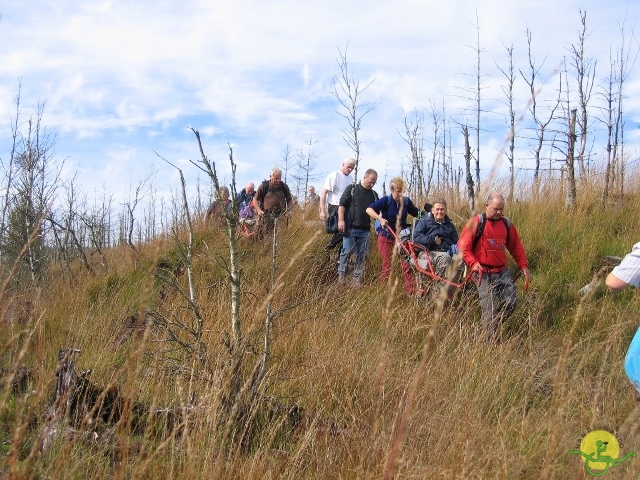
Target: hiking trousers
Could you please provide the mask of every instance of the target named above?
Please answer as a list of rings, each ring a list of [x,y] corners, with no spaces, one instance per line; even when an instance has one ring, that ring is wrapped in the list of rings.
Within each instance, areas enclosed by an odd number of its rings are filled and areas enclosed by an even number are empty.
[[[278,221],[282,215],[282,212],[278,210],[273,210],[269,211],[265,210],[263,215],[259,217],[258,224],[258,232],[257,236],[260,240],[268,238],[273,236],[274,230]]]
[[[493,340],[500,324],[511,316],[517,304],[517,294],[509,268],[504,268],[502,271],[494,273],[482,272],[482,280],[478,286],[478,290],[479,300],[482,312],[482,320],[488,340]]]
[[[447,252],[433,251],[429,251],[429,255],[431,259],[432,265],[435,272],[439,277],[443,278],[447,278],[448,269],[452,262],[452,258]]]
[[[370,230],[360,230],[352,228],[347,235],[342,238],[342,248],[340,254],[339,264],[338,268],[339,278],[345,278],[348,261],[352,254],[356,253],[356,258],[353,276],[356,283],[362,282],[362,274],[364,270],[366,257],[368,250]]]
[[[396,251],[396,244],[394,239],[379,234],[377,241],[382,263],[382,267],[380,277],[380,282],[382,283],[386,282],[390,275],[392,265],[393,257]],[[410,265],[406,261],[401,261],[402,274],[403,278],[405,293],[412,295],[415,290],[415,279]]]

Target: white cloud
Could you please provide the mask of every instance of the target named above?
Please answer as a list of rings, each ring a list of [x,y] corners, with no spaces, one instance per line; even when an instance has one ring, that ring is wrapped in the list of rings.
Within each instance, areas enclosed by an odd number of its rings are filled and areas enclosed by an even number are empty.
[[[505,0],[415,1],[251,1],[121,2],[45,2],[41,0],[22,5],[15,1],[4,7],[0,30],[0,153],[4,157],[18,79],[22,77],[24,113],[39,101],[46,101],[45,123],[59,132],[57,152],[80,165],[88,181],[105,182],[117,191],[130,181],[128,175],[159,163],[152,149],[175,161],[198,154],[190,125],[202,132],[209,155],[227,165],[227,143],[234,145],[240,183],[265,176],[271,166],[280,161],[283,147],[288,144],[295,150],[311,137],[317,140],[318,170],[329,171],[349,152],[342,139],[343,119],[335,113],[340,107],[332,96],[332,77],[339,73],[336,61],[339,49],[348,55],[350,73],[364,85],[375,80],[361,98],[378,106],[362,120],[363,158],[380,171],[398,173],[407,149],[397,130],[402,128],[402,111],[428,113],[431,105],[462,122],[473,122],[476,57],[474,47],[480,34],[485,136],[482,140],[483,163],[492,162],[505,134],[503,95],[499,87],[504,81],[493,61],[503,65],[506,60],[504,45],[514,45],[516,69],[527,69],[525,29],[532,29],[532,50],[543,78],[548,78],[568,53],[567,46],[578,41],[580,7],[587,11],[587,55],[598,56],[598,79],[607,74],[609,49],[618,47],[620,26],[626,14],[629,30],[640,10],[638,5],[615,0],[509,2]],[[633,70],[627,83],[628,111],[631,118],[638,118],[638,76]],[[526,111],[528,90],[521,78],[516,85],[516,111]],[[540,93],[541,103],[554,99],[558,78],[555,74]],[[451,124],[455,154],[459,159],[460,127]],[[527,156],[526,140],[521,140],[522,155]]]

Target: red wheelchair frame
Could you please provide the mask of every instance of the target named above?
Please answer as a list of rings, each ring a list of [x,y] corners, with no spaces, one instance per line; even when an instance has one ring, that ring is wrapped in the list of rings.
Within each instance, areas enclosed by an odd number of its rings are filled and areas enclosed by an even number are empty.
[[[427,248],[410,240],[403,241],[398,236],[395,231],[386,226],[384,227],[391,233],[395,240],[398,250],[403,261],[408,263],[414,271],[424,275],[433,280],[443,282],[452,287],[461,288],[470,280],[479,286],[482,281],[482,275],[478,276],[477,283],[473,277],[474,272],[464,263],[463,272],[459,280],[451,279],[439,276],[435,271]],[[523,289],[527,292],[529,285],[529,278],[527,275]],[[515,282],[521,275],[521,271],[518,271],[513,280]],[[420,256],[421,252],[425,254]]]
[[[259,226],[258,225],[259,220],[255,218],[255,223],[252,225],[250,225],[245,222],[238,222],[237,231],[238,236],[242,238],[252,239],[256,234],[257,236]]]

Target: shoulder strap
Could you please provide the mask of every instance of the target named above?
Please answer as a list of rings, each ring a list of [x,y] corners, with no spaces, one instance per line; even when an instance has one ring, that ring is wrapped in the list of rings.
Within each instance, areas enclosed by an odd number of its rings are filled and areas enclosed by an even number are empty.
[[[508,244],[509,242],[509,236],[510,232],[511,222],[509,218],[503,216],[502,219],[503,222],[506,228],[506,233],[507,231],[506,237],[505,244]]]
[[[286,198],[287,197],[291,197],[291,194],[287,184],[283,182],[282,182],[280,186],[281,189],[284,193]]]
[[[478,219],[478,223],[472,246],[472,249],[474,249],[478,242],[484,230],[485,225],[486,221],[486,213],[482,213],[477,215]],[[502,222],[504,223],[506,230],[506,239],[505,243],[509,244],[509,236],[510,232],[511,222],[509,218],[502,216]]]
[[[356,183],[354,182],[347,188],[350,188],[351,203],[350,208],[353,208],[356,204],[355,198],[354,196],[356,185]]]
[[[263,195],[262,199],[258,202],[261,209],[265,208],[264,207],[264,198],[267,194],[269,191],[269,180],[263,180],[260,187],[262,191]],[[255,198],[256,202],[258,198],[256,194]]]
[[[472,245],[472,251],[476,246],[484,230],[486,217],[486,213],[482,213],[477,215],[477,226]]]

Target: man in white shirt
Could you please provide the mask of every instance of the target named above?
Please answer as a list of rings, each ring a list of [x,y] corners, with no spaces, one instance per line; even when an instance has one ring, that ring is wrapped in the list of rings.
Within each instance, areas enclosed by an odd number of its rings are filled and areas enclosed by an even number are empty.
[[[631,286],[636,288],[640,288],[640,242],[634,245],[631,250],[606,278],[605,282],[611,291],[619,291]],[[625,357],[624,368],[627,376],[640,394],[640,327],[636,332],[631,342]]]
[[[636,243],[633,247],[631,252],[627,254],[620,264],[613,269],[606,279],[606,284],[612,292],[622,290],[630,286],[640,288],[640,243]]]
[[[356,163],[355,159],[351,158],[345,158],[342,163],[341,169],[333,172],[326,178],[320,197],[319,213],[321,221],[326,221],[328,216],[337,215],[340,199],[344,191],[354,182],[351,173],[355,167]],[[332,236],[329,242],[325,247],[326,251],[334,248],[342,242],[342,234],[337,230]]]

